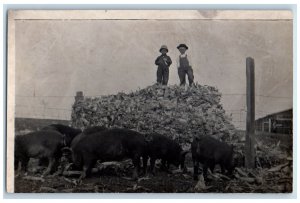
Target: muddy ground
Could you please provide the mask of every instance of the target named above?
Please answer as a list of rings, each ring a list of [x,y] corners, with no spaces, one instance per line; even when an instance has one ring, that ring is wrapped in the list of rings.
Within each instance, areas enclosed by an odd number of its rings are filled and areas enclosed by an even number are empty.
[[[185,174],[180,173],[172,174],[161,171],[155,174],[155,176],[151,175],[142,176],[136,181],[132,180],[131,176],[121,176],[117,174],[93,174],[93,177],[86,178],[80,184],[76,185],[77,178],[73,178],[61,176],[49,176],[41,178],[36,174],[28,174],[29,181],[24,175],[16,178],[15,181],[15,191],[25,193],[42,193],[47,192],[70,193],[109,193],[113,192],[124,193],[138,192],[157,193],[182,193],[197,192],[195,188],[198,182],[193,180],[191,171]],[[226,186],[230,186],[230,181],[220,180],[215,179],[210,175],[211,180],[206,183],[206,189],[203,188],[201,192],[233,192]],[[247,188],[243,188],[243,192],[247,192]]]
[[[160,171],[158,162],[155,175],[149,174],[141,175],[138,180],[131,179],[132,167],[127,161],[127,167],[118,168],[113,165],[104,169],[88,178],[84,179],[80,184],[76,183],[78,176],[73,176],[51,175],[41,178],[42,170],[37,170],[37,160],[31,160],[28,174],[21,174],[15,178],[15,192],[20,193],[47,193],[51,192],[60,193],[192,193],[196,192],[207,193],[211,192],[218,193],[230,193],[234,192],[243,193],[251,193],[255,192],[262,193],[287,193],[292,192],[292,159],[287,157],[292,154],[292,141],[291,136],[280,135],[276,136],[272,135],[259,135],[257,138],[263,146],[277,147],[278,159],[273,165],[261,166],[255,169],[248,170],[238,166],[230,180],[227,176],[222,176],[218,167],[215,169],[214,173],[209,175],[209,181],[205,183],[200,175],[200,181],[193,181],[191,155],[188,153],[186,164],[188,168],[188,172],[183,174],[181,171],[173,167],[170,172]],[[271,159],[276,159],[273,153]]]

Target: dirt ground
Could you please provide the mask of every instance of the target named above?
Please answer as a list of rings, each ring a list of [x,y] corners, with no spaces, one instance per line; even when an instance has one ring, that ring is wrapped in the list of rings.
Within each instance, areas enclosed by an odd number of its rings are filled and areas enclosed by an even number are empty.
[[[122,193],[139,192],[170,193],[177,192],[189,192],[189,189],[193,187],[194,182],[191,177],[187,176],[179,175],[169,175],[165,173],[160,173],[155,176],[151,177],[147,176],[139,178],[137,181],[132,180],[131,177],[122,177],[110,175],[105,175],[105,174],[84,179],[80,185],[76,185],[68,181],[67,182],[65,177],[48,177],[44,178],[44,182],[36,180],[25,180],[21,177],[16,178],[16,192],[35,193],[48,192],[62,192],[83,193],[106,192],[104,193],[118,192]]]
[[[20,176],[15,179],[15,192],[28,193],[43,193],[47,192],[68,193],[141,193],[185,193],[196,192],[195,187],[198,181],[194,181],[191,172],[184,174],[180,173],[172,174],[160,171],[155,174],[155,176],[151,175],[141,176],[136,182],[129,176],[121,176],[117,174],[95,174],[91,177],[84,179],[80,184],[76,185],[75,182],[77,178],[68,178],[61,176],[49,176],[41,178],[37,175],[31,176],[32,175],[26,176],[33,179],[24,179],[25,176]],[[207,188],[201,192],[231,192],[230,190],[224,191],[224,189],[231,183],[228,181],[211,179],[206,185]]]
[[[251,193],[255,192],[264,193],[268,192],[272,193],[281,192],[285,193],[292,191],[291,178],[285,178],[277,177],[271,174],[265,174],[264,183],[248,183],[234,178],[230,180],[210,176],[210,181],[206,183],[205,188],[197,189],[198,182],[193,180],[191,171],[186,174],[179,173],[175,174],[169,174],[165,172],[158,172],[155,176],[151,175],[142,176],[136,181],[132,180],[130,176],[120,176],[117,174],[95,174],[91,177],[84,179],[80,184],[76,185],[75,182],[77,179],[76,177],[68,178],[61,176],[49,176],[41,178],[39,175],[27,176],[33,179],[26,179],[25,176],[20,176],[15,179],[15,192],[20,193],[49,193],[53,192],[58,193],[191,193],[198,192],[207,193],[211,192],[218,193],[230,193],[234,192],[245,193]],[[216,171],[214,174],[218,174]]]
[[[186,161],[188,172],[183,174],[181,171],[174,168],[168,173],[157,168],[155,175],[149,174],[141,175],[138,180],[131,179],[132,170],[132,166],[124,170],[112,168],[108,168],[85,179],[79,184],[76,183],[78,176],[69,177],[56,175],[41,177],[41,171],[33,171],[37,162],[34,159],[29,167],[29,171],[27,175],[22,174],[15,178],[15,193],[49,193],[53,192],[58,193],[192,193],[196,192],[205,193],[231,193],[235,192],[244,193],[251,193],[255,192],[262,193],[287,193],[292,192],[292,160],[278,159],[275,165],[265,168],[260,167],[255,169],[249,170],[239,166],[234,172],[233,177],[229,180],[227,176],[221,176],[218,166],[213,174],[209,174],[209,181],[205,183],[200,176],[200,181],[193,180],[191,155],[188,154]],[[284,153],[292,154],[292,141],[291,137],[285,137],[281,135],[276,136],[272,135],[259,135],[257,137],[263,145],[271,143]]]

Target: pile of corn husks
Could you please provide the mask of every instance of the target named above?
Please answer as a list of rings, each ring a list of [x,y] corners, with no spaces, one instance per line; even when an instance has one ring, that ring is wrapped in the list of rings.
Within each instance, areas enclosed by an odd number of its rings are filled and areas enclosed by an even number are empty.
[[[128,94],[122,93],[94,98],[87,97],[82,100],[76,101],[73,106],[72,117],[72,125],[81,128],[97,125],[109,127],[120,127],[129,129],[133,129],[142,133],[155,132],[168,136],[182,144],[191,142],[193,136],[212,135],[222,140],[231,141],[235,135],[235,129],[225,111],[220,103],[221,93],[214,87],[196,84],[192,87],[168,86],[154,85]]]

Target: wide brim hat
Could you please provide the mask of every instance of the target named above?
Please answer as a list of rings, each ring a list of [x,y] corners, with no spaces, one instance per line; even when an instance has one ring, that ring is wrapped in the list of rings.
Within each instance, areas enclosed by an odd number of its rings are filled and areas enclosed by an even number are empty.
[[[168,49],[166,45],[162,45],[159,51],[160,53],[162,49],[163,49],[167,50],[168,53],[168,50]]]
[[[188,48],[189,47],[185,44],[180,44],[177,46],[177,50],[178,49],[182,47],[186,48],[187,50]]]

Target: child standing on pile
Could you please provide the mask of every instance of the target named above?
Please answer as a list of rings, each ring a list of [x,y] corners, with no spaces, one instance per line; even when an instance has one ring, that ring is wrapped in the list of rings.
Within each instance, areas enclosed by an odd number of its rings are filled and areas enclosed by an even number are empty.
[[[157,82],[158,84],[167,85],[169,77],[169,68],[172,63],[171,58],[167,55],[168,49],[166,45],[162,45],[159,51],[161,52],[161,55],[155,60],[155,64],[158,65],[157,74]]]
[[[186,84],[186,74],[188,77],[190,87],[191,86],[192,86],[194,79],[193,70],[191,64],[191,57],[189,56],[185,53],[188,49],[187,45],[183,44],[181,44],[177,46],[178,51],[179,49],[180,54],[178,58],[177,59],[177,63],[178,73],[180,81],[180,85],[183,86]]]

